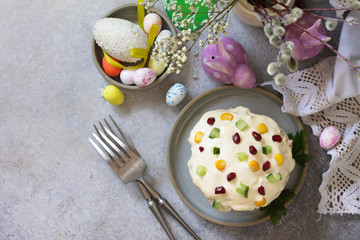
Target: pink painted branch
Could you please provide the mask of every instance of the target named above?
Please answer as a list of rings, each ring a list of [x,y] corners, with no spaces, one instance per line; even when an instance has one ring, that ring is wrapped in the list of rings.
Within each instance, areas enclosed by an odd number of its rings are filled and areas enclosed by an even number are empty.
[[[343,60],[351,67],[352,67],[355,71],[360,72],[360,68],[358,68],[351,63],[348,59],[341,54],[332,46],[326,42],[320,39],[312,34],[302,27],[295,23],[292,24],[295,26],[315,39],[321,42],[322,43],[332,51]],[[280,17],[284,17],[283,16],[279,11],[274,8],[271,7],[271,9],[277,13]]]

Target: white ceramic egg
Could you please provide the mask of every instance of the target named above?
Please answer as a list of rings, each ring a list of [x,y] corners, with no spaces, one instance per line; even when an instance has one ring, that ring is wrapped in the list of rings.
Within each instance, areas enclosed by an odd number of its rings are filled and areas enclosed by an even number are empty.
[[[341,134],[339,130],[334,126],[328,126],[330,127],[326,127],[322,132],[319,138],[320,146],[324,149],[328,150],[335,146],[339,141],[341,137]]]
[[[136,70],[123,69],[120,74],[120,78],[121,82],[127,85],[134,84],[134,78],[135,72]]]
[[[158,62],[151,58],[150,58],[148,67],[153,70],[156,74],[158,76],[162,74],[166,68],[166,65],[163,63]]]
[[[166,30],[162,30],[158,35],[155,41],[158,42],[162,41],[160,40],[166,37],[170,37],[173,36],[172,32],[168,30],[164,29]]]
[[[114,58],[120,61],[127,62],[136,62],[140,60],[139,58],[132,58],[130,55],[130,48],[136,48],[147,49],[148,45],[148,37],[141,28],[137,25],[129,21],[123,19],[115,18],[103,18],[98,21],[94,26],[93,31],[93,35],[97,45],[101,48],[108,54]]]
[[[133,80],[135,84],[140,87],[145,87],[151,84],[156,78],[156,74],[152,69],[148,68],[141,68],[137,70],[136,69]]]
[[[158,34],[160,31],[162,26],[162,22],[161,18],[158,14],[154,13],[150,13],[146,15],[144,19],[144,32],[145,30],[146,34],[150,34],[149,33],[153,24],[159,25],[159,29]]]
[[[166,95],[166,103],[171,106],[175,106],[177,105],[185,98],[186,94],[186,90],[185,86],[179,83],[176,83],[169,89]]]

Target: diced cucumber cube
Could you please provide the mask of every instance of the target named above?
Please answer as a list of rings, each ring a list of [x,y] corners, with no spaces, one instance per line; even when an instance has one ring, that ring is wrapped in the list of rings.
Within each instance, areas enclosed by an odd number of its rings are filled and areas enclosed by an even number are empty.
[[[266,145],[262,147],[262,150],[265,155],[271,154],[272,150],[271,152],[271,147],[272,146]]]
[[[236,189],[236,192],[240,194],[246,198],[248,197],[248,192],[249,188],[248,186],[241,183],[240,184]]]
[[[213,128],[209,135],[209,138],[213,139],[214,138],[218,138],[220,134],[220,129],[218,128]]]
[[[217,147],[213,147],[213,155],[217,155],[220,154],[220,148]]]
[[[244,131],[248,126],[248,124],[243,120],[241,119],[237,121],[235,125],[236,125],[236,126],[240,131]]]
[[[223,206],[222,205],[219,201],[215,200],[214,201],[212,205],[213,208],[219,209]]]
[[[238,154],[237,152],[237,157],[240,162],[245,161],[247,161],[248,157],[248,155],[244,152],[239,152]]]
[[[204,176],[206,174],[207,170],[208,169],[204,166],[200,165],[198,165],[196,169],[196,174],[200,176]]]
[[[282,181],[282,177],[280,173],[276,173],[278,174],[270,174],[266,177],[270,183],[275,183],[280,181],[281,179]]]

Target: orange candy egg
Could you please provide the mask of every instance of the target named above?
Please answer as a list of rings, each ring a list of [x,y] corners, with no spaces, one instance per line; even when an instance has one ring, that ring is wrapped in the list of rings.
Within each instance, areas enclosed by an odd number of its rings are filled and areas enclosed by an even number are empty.
[[[105,57],[103,57],[102,64],[104,70],[107,75],[111,77],[115,77],[119,75],[121,71],[121,69],[119,68],[117,68],[113,66],[109,63],[107,62]],[[118,62],[118,61],[114,59],[114,60]]]

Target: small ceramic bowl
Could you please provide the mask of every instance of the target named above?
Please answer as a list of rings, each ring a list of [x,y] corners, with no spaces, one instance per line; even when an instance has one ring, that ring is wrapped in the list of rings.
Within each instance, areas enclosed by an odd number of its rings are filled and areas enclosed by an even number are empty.
[[[102,66],[103,53],[101,48],[98,46],[93,37],[92,42],[92,54],[94,62],[96,67],[100,73],[106,80],[112,84],[117,86],[123,89],[136,90],[142,90],[151,88],[155,86],[161,82],[166,79],[167,75],[166,70],[159,76],[157,78],[153,83],[146,87],[139,87],[135,85],[127,85],[122,83],[119,76],[115,77],[111,77],[106,74],[103,69]],[[103,18],[111,17],[112,18],[119,18],[127,20],[136,24],[138,23],[137,8],[137,4],[126,4],[112,10],[106,14]],[[155,9],[154,8],[154,12],[158,14],[162,19],[162,30],[166,29],[171,31],[175,37],[176,33],[176,30],[171,21],[167,16],[159,10]]]
[[[249,0],[239,0],[233,9],[238,18],[245,23],[256,27],[263,27],[263,25],[259,19],[257,19],[257,14],[254,10],[254,6],[247,1]],[[286,4],[285,5],[289,7],[293,6],[295,2],[295,0],[287,0]],[[277,4],[273,7],[279,10],[280,10],[284,8],[278,4]],[[276,14],[270,11],[269,11],[271,15],[275,15]]]

